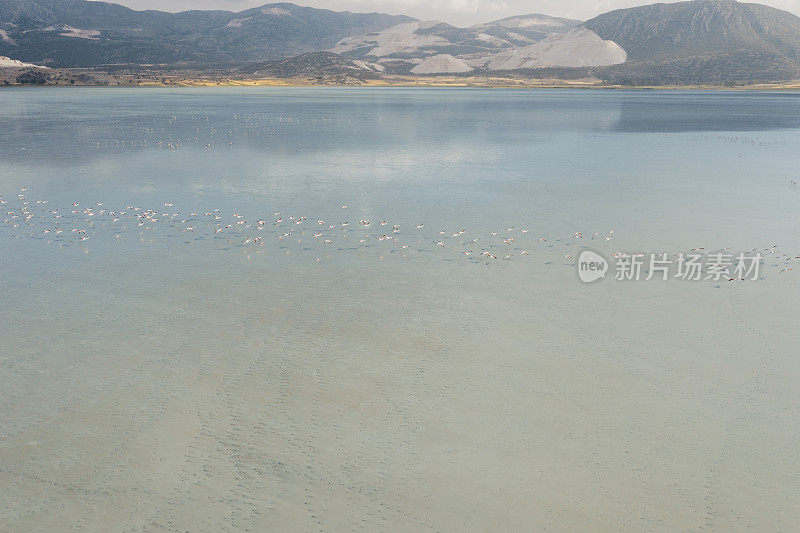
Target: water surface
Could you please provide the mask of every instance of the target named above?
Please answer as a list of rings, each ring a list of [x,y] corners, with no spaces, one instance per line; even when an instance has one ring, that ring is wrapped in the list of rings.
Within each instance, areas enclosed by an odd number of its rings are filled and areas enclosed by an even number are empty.
[[[0,92],[0,189],[4,220],[0,233],[0,502],[9,529],[216,529],[433,530],[790,528],[800,520],[797,343],[800,198],[796,155],[800,146],[800,100],[795,93],[402,89],[239,88],[235,89],[13,89]],[[574,259],[586,247],[608,256],[618,252],[759,251],[766,256],[759,281],[578,282]]]

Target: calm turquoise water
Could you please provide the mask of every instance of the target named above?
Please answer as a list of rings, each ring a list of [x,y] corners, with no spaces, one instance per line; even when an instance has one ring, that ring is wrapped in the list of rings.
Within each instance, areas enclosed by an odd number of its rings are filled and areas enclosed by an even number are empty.
[[[0,270],[0,503],[13,529],[73,527],[167,527],[218,530],[227,527],[461,529],[599,526],[613,528],[785,527],[797,523],[798,442],[797,275],[792,257],[800,255],[800,170],[800,95],[794,93],[294,88],[12,90],[0,91]],[[682,252],[694,249],[768,252],[761,280],[750,283],[674,282],[580,284],[572,258],[585,246],[600,252]]]

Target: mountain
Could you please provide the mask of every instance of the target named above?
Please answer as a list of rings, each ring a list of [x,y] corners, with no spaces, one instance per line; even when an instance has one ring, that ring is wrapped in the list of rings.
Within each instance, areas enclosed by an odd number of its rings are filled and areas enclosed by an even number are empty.
[[[578,20],[555,17],[539,14],[529,14],[509,17],[488,23],[478,24],[471,27],[472,30],[480,30],[487,34],[506,39],[512,42],[520,35],[524,37],[523,41],[539,41],[552,34],[565,32],[579,24]]]
[[[759,4],[741,3],[731,0],[695,0],[668,4],[656,4],[608,12],[584,23],[584,27],[594,32],[603,39],[612,41],[626,51],[628,62],[625,67],[629,72],[644,75],[648,69],[658,76],[656,71],[681,73],[680,78],[691,73],[690,77],[699,82],[726,80],[788,79],[800,76],[800,18],[788,12]],[[624,73],[625,69],[618,69],[614,72]]]
[[[231,64],[291,56],[332,47],[344,37],[378,31],[415,19],[409,17],[372,13],[337,12],[282,3],[270,4],[236,13],[225,11],[190,11],[179,13],[152,11],[137,11],[115,4],[82,0],[0,0],[0,54],[23,61],[59,67],[90,66],[125,63],[144,64],[173,64],[178,63]]]
[[[414,21],[403,23],[381,31],[341,39],[331,50],[347,57],[383,65],[397,72],[433,73],[439,66],[443,69],[436,72],[461,72],[485,65],[494,54],[536,43],[550,36],[568,31],[578,25],[580,21],[535,14],[511,17],[488,23],[462,28],[436,21]],[[434,60],[430,60],[436,56],[441,56]]]
[[[311,52],[290,58],[274,60],[249,65],[238,70],[242,73],[256,78],[273,77],[282,78],[301,77],[340,81],[349,78],[360,80],[378,77],[375,70],[361,63],[354,62],[334,53],[325,51]]]
[[[299,76],[325,79],[361,79],[382,74],[485,73],[491,71],[512,71],[521,76],[595,77],[616,84],[722,84],[799,79],[800,75],[800,17],[775,8],[730,0],[698,0],[614,10],[585,22],[536,14],[522,15],[462,28],[435,21],[419,21],[410,17],[371,13],[337,12],[278,2],[236,13],[224,10],[179,12],[137,11],[111,3],[81,0],[0,0],[0,56],[27,63],[52,67],[103,67],[107,70],[135,65],[201,70],[228,69],[233,72],[286,77]]]

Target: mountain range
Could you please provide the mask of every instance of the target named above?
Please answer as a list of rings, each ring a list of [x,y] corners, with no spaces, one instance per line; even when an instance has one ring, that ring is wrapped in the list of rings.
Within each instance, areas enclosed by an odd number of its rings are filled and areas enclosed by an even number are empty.
[[[523,15],[463,28],[436,21],[422,21],[402,15],[338,12],[278,2],[236,13],[228,11],[190,11],[179,13],[136,11],[115,4],[82,0],[0,0],[0,56],[51,67],[108,67],[113,65],[188,66],[195,68],[225,68],[247,73],[337,73],[358,77],[388,74],[461,74],[509,71],[526,77],[557,73],[562,77],[592,76],[616,83],[654,84],[673,83],[722,83],[800,79],[800,17],[763,5],[724,0],[701,0],[644,6],[608,12],[585,22],[537,14]]]
[[[349,58],[391,68],[395,72],[409,71],[419,73],[452,72],[465,72],[477,67],[483,67],[495,55],[501,52],[525,47],[543,40],[552,35],[564,33],[579,25],[580,21],[534,14],[513,17],[465,28],[460,28],[436,21],[413,21],[397,25],[379,32],[355,36],[341,40],[332,50]]]
[[[0,0],[0,54],[19,60],[55,67],[88,67],[122,63],[145,64],[204,64],[227,65],[289,56],[334,47],[339,40],[349,36],[381,30],[413,19],[409,17],[372,13],[337,12],[298,6],[287,3],[271,4],[237,13],[225,11],[191,11],[176,13],[153,11],[135,11],[116,4],[81,0]]]

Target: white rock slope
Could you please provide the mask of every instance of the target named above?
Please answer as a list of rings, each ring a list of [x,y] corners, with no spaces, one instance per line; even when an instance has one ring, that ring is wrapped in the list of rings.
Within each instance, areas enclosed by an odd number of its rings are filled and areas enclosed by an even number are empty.
[[[0,56],[0,68],[33,68],[48,69],[48,67],[41,66],[29,63],[22,62],[18,60],[15,60],[5,56]]]
[[[552,35],[540,42],[520,48],[505,51],[497,54],[488,62],[487,67],[492,70],[509,70],[527,68],[604,66],[619,64],[625,62],[627,55],[624,49],[612,41],[604,40],[592,31],[582,27],[578,27],[564,34]]]
[[[399,24],[384,31],[368,35],[351,37],[343,39],[331,50],[335,53],[342,54],[360,48],[370,46],[374,47],[368,52],[369,56],[383,57],[399,53],[414,52],[423,47],[430,46],[448,44],[447,40],[439,36],[433,35],[419,35],[415,32],[421,29],[426,29],[439,23],[434,21],[424,21]]]
[[[440,54],[425,59],[409,71],[416,74],[460,73],[467,72],[473,69],[462,60],[448,54]]]

